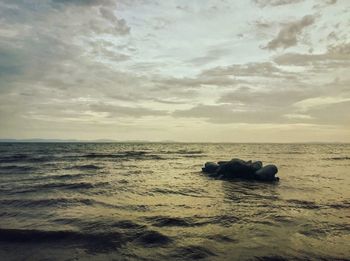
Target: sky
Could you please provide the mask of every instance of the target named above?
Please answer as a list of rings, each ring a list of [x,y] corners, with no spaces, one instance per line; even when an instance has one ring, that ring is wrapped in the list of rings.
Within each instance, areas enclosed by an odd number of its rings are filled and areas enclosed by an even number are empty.
[[[93,140],[97,139],[202,142],[350,142],[350,0],[193,0],[189,1],[105,0],[0,0],[0,138],[44,138]]]

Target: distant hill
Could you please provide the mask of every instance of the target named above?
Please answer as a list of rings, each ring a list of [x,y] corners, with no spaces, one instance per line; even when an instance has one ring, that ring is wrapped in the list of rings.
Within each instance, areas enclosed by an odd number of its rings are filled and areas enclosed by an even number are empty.
[[[22,143],[20,142],[27,143],[79,143],[83,142],[90,143],[114,143],[112,142],[119,143],[150,143],[154,142],[165,143],[176,143],[176,141],[157,141],[137,140],[128,140],[122,141],[118,140],[106,139],[88,140],[68,139],[44,139],[35,138],[31,139],[0,139],[0,143],[17,143],[15,142]]]
[[[103,139],[99,140],[86,140],[68,139],[0,139],[0,142],[27,142],[38,143],[43,142],[41,143],[52,142],[58,143],[60,142],[64,143],[69,142],[117,142],[114,140],[107,140]]]

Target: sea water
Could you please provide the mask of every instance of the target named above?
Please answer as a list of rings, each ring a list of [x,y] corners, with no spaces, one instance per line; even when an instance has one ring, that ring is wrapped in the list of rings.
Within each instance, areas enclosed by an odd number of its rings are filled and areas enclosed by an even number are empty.
[[[152,260],[182,260],[192,259],[223,260],[346,259],[350,257],[350,144],[255,144],[113,143],[1,143],[0,149],[0,260],[73,260],[77,259]],[[206,161],[228,160],[232,158],[240,158],[246,160],[261,160],[265,164],[277,164],[279,171],[280,182],[268,183],[238,180],[225,181],[209,177],[200,171]]]

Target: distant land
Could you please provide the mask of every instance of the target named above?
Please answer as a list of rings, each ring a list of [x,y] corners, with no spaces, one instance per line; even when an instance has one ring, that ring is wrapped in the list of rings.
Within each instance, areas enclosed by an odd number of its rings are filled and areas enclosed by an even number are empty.
[[[349,142],[341,142],[337,141],[329,142],[314,141],[306,142],[243,142],[245,141],[239,142],[188,142],[184,141],[164,140],[159,141],[141,140],[124,140],[102,139],[90,140],[68,139],[43,139],[39,138],[23,139],[16,139],[6,138],[4,139],[0,139],[0,143],[206,143],[210,144],[211,143],[215,144],[216,143],[220,144],[225,143],[233,143],[242,144],[249,143],[258,144],[262,143],[273,144],[349,144]]]
[[[68,139],[0,139],[0,142],[34,142],[32,143],[39,142],[44,142],[42,143],[49,142],[56,143],[63,142],[61,143],[70,142],[99,142],[103,143],[110,142],[117,142],[115,143],[121,142],[125,142],[144,143],[151,142],[153,141],[139,140],[131,140],[123,141],[107,139],[89,140]],[[169,142],[171,141],[167,141],[165,142]]]

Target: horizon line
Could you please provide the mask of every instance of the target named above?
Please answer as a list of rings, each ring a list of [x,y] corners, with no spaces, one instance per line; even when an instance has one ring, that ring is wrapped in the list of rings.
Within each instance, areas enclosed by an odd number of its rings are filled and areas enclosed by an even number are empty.
[[[350,144],[350,141],[288,141],[284,142],[280,141],[260,141],[256,142],[252,141],[188,141],[166,140],[161,140],[157,141],[151,140],[123,140],[105,139],[83,140],[75,139],[71,139],[39,138],[18,139],[16,138],[0,138],[0,143],[184,143],[201,144],[205,143],[220,144]]]

